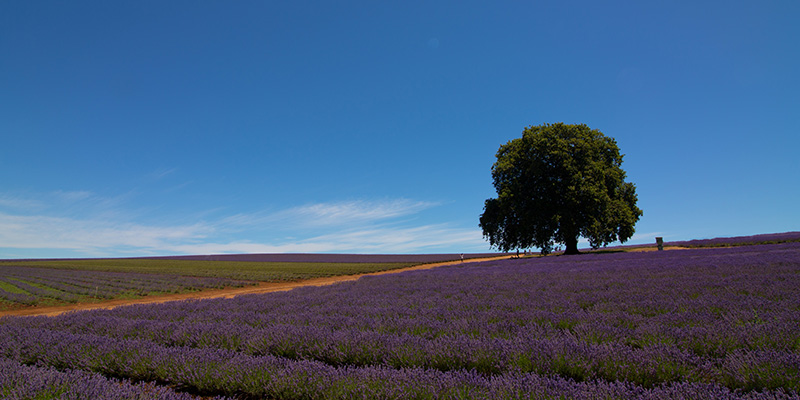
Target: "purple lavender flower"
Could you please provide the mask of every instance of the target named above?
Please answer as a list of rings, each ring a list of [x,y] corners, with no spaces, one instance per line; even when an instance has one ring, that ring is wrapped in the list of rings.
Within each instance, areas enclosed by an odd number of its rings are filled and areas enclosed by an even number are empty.
[[[200,394],[278,398],[486,398],[536,399],[540,398],[729,399],[799,399],[800,394],[800,242],[771,245],[640,253],[586,254],[574,257],[550,257],[455,265],[429,270],[363,278],[354,282],[261,295],[125,307],[49,317],[0,318],[0,360],[51,368],[80,370],[111,377],[162,383]]]

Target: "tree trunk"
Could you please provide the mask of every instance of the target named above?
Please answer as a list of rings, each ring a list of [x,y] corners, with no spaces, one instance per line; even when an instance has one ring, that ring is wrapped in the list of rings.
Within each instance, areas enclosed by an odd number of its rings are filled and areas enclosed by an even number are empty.
[[[567,255],[572,255],[581,253],[578,250],[577,245],[578,241],[577,236],[576,238],[572,238],[566,239],[565,243],[566,247],[564,254]]]

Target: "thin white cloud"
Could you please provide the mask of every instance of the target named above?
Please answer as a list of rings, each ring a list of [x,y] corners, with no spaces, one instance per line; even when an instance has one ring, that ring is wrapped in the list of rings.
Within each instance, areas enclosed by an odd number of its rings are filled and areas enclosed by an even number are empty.
[[[408,253],[437,252],[446,249],[483,250],[487,247],[477,229],[460,229],[444,224],[428,224],[409,226],[421,211],[434,207],[437,203],[399,199],[376,201],[356,201],[310,204],[272,212],[242,214],[214,219],[207,215],[203,221],[187,224],[150,225],[133,222],[124,212],[98,205],[95,196],[88,192],[64,192],[61,197],[95,205],[97,213],[93,216],[16,215],[11,212],[0,211],[0,258],[4,258],[2,249],[38,249],[61,250],[94,256],[111,256],[153,254],[283,253],[288,252]]]
[[[69,202],[76,202],[80,201],[85,200],[93,196],[92,192],[86,191],[62,191],[60,190],[53,193],[59,199]]]
[[[45,208],[45,204],[41,201],[8,194],[0,194],[0,207],[5,208],[9,208],[19,210],[33,210]]]
[[[280,214],[282,218],[302,221],[310,225],[347,225],[354,222],[377,221],[415,214],[423,210],[437,205],[436,203],[399,199],[384,201],[354,201],[335,203],[322,203],[303,206],[290,209]]]
[[[336,243],[337,248],[358,249],[371,253],[388,251],[393,252],[425,252],[425,249],[456,248],[460,246],[467,248],[486,247],[486,243],[482,237],[481,231],[476,229],[465,229],[455,228],[445,224],[432,224],[420,226],[400,228],[389,227],[372,229],[356,230],[348,232],[328,234],[309,239],[310,242],[329,243]]]
[[[233,226],[249,226],[253,225],[282,226],[290,225],[299,228],[342,227],[353,227],[416,214],[424,210],[437,206],[439,203],[402,199],[392,199],[380,201],[369,201],[361,200],[337,202],[308,204],[274,212],[263,212],[238,214],[224,218],[221,222],[226,225]]]
[[[176,168],[161,168],[149,174],[148,177],[155,180],[159,180],[173,174],[179,170]]]
[[[106,220],[84,220],[60,217],[38,216],[17,216],[0,213],[0,246],[5,248],[46,249],[65,249],[92,254],[113,252],[121,248],[135,248],[155,250],[169,246],[172,243],[205,239],[213,230],[201,224],[186,226],[156,227],[129,223],[117,223]]]
[[[486,251],[487,246],[479,230],[460,229],[441,224],[406,228],[383,228],[362,230],[322,235],[300,240],[296,240],[275,244],[265,244],[249,242],[209,243],[200,243],[170,246],[168,251],[190,254],[255,253],[326,253],[330,252],[345,253],[400,253],[459,252]]]

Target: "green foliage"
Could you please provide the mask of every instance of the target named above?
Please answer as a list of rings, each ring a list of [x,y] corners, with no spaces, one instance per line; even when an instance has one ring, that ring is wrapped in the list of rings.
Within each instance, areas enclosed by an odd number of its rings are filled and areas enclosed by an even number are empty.
[[[493,182],[499,197],[487,199],[479,223],[491,245],[503,251],[539,247],[545,253],[551,252],[556,243],[566,243],[568,253],[577,253],[577,241],[580,236],[587,238],[594,249],[617,240],[624,242],[633,235],[635,224],[643,212],[636,207],[637,197],[634,184],[625,182],[626,173],[621,169],[622,157],[614,139],[584,125],[557,124],[526,127],[521,137],[510,141],[498,149],[492,171]]]
[[[181,260],[157,259],[77,259],[73,260],[7,261],[0,264],[10,266],[17,265],[31,267],[95,271],[146,273],[172,275],[225,278],[267,282],[292,281],[322,277],[368,273],[402,268],[420,264],[410,262],[388,263],[337,263],[315,262],[272,262]]]
[[[27,292],[9,283],[0,281],[0,290],[2,290],[11,293],[25,294]]]

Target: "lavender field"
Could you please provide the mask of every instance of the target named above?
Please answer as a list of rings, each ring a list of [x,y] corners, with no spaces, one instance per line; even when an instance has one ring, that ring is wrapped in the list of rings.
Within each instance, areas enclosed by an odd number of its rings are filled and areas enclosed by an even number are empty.
[[[0,310],[23,305],[28,306],[97,301],[109,299],[153,295],[203,289],[246,286],[254,282],[214,277],[198,277],[174,275],[100,271],[68,270],[9,264],[0,264]]]
[[[87,388],[117,387],[126,394],[108,398],[179,398],[186,395],[242,399],[800,399],[800,242],[754,246],[631,253],[606,253],[519,259],[449,266],[436,269],[362,278],[355,282],[233,298],[133,306],[67,314],[56,317],[4,317],[0,321],[0,398],[62,398],[59,393],[76,393]],[[36,380],[25,377],[42,375],[52,378]],[[93,397],[69,394],[63,398]]]
[[[790,232],[744,236],[715,238],[711,239],[699,239],[687,241],[676,241],[664,243],[669,246],[676,246],[692,248],[697,247],[725,247],[760,244],[772,244],[792,242],[800,242],[800,232]]]
[[[252,285],[262,282],[300,281],[313,278],[368,273],[402,268],[426,263],[460,259],[458,254],[405,255],[351,255],[257,254],[253,255],[185,256],[153,258],[101,259],[0,260],[0,311],[31,306],[94,302],[112,299],[119,299]],[[467,254],[464,259],[486,256],[498,256],[494,254]]]

